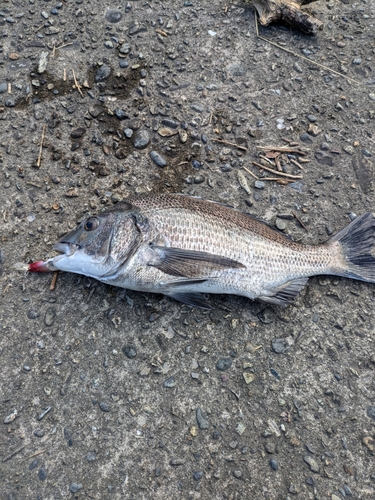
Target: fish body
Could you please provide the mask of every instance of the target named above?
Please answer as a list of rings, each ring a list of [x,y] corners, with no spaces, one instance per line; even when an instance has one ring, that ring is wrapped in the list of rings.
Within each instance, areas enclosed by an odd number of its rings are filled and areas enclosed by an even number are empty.
[[[281,233],[249,215],[221,204],[185,195],[156,194],[131,198],[115,205],[114,207],[84,221],[74,230],[59,241],[55,247],[61,254],[44,264],[40,270],[57,269],[87,275],[109,284],[129,289],[164,294],[191,305],[207,306],[204,293],[234,294],[279,305],[283,305],[292,302],[305,285],[310,276],[326,274],[349,277],[375,283],[375,218],[371,212],[356,219],[337,235],[321,245],[305,245],[294,242]]]

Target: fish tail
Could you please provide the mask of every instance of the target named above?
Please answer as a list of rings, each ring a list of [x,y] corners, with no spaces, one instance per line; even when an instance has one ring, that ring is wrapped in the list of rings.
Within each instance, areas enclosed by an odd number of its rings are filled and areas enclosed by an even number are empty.
[[[368,282],[375,282],[375,214],[368,212],[357,218],[330,240],[330,243],[338,242],[341,246],[341,250],[345,260],[345,269],[341,272],[334,273],[344,277],[351,278]]]

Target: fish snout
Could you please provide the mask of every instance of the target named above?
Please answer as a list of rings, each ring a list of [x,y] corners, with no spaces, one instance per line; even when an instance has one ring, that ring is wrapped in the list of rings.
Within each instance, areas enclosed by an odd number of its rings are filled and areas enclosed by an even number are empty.
[[[59,241],[61,242],[56,243],[53,247],[56,251],[67,256],[69,256],[73,255],[76,251],[76,250],[80,248],[80,245],[79,245],[64,241]]]

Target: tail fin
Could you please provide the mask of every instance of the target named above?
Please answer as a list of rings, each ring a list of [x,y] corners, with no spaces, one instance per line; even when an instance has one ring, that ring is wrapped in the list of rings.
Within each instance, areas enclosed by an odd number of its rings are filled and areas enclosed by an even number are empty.
[[[338,241],[341,245],[343,254],[347,264],[347,270],[339,274],[344,277],[352,278],[368,282],[375,282],[375,214],[368,212],[357,218],[353,221],[345,228],[330,240],[331,242]]]

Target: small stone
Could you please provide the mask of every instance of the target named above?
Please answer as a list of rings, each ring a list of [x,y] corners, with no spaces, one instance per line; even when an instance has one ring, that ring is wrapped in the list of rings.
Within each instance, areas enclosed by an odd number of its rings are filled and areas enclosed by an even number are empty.
[[[197,471],[193,472],[193,477],[195,481],[199,481],[203,476],[203,472],[201,471]]]
[[[300,140],[303,142],[308,143],[312,143],[313,141],[311,137],[308,133],[304,132],[306,133],[301,134],[300,136]]]
[[[266,185],[264,181],[256,180],[254,184],[254,186],[255,188],[260,190],[264,189]]]
[[[6,102],[4,103],[6,107],[15,107],[17,103],[17,101],[12,97],[10,97],[4,101]]]
[[[78,128],[73,130],[70,135],[71,135],[71,137],[75,139],[80,138],[86,133],[86,129],[82,127],[80,127]]]
[[[196,437],[198,435],[198,431],[196,426],[191,426],[189,431],[191,435],[191,436]]]
[[[341,500],[341,498],[334,494],[331,495],[331,500]]]
[[[233,472],[233,476],[238,479],[240,479],[242,476],[242,471],[240,470],[234,470]]]
[[[241,436],[244,432],[246,428],[242,422],[239,422],[236,427],[235,429],[237,434]]]
[[[307,118],[311,123],[315,123],[317,120],[316,116],[314,115],[308,115]]]
[[[247,372],[243,372],[243,377],[246,384],[248,384],[252,383],[255,379],[255,375],[251,373]]]
[[[19,58],[19,54],[15,52],[13,52],[9,54],[9,59],[12,60],[18,60]]]
[[[107,402],[103,401],[99,403],[99,405],[100,409],[104,412],[110,412],[111,410],[111,409]]]
[[[164,167],[167,165],[167,161],[163,158],[163,156],[156,151],[151,151],[150,154],[150,156],[152,160],[156,165],[160,167]]]
[[[269,463],[270,463],[271,468],[276,471],[278,470],[278,463],[275,459],[271,459]]]
[[[310,477],[306,479],[306,484],[311,485],[309,486],[314,486],[315,482],[313,478],[311,477]]]
[[[122,54],[127,54],[129,53],[131,49],[131,45],[129,43],[125,42],[124,42],[119,49],[119,52]]]
[[[228,66],[228,69],[231,74],[235,76],[243,76],[246,74],[247,70],[245,66],[241,64],[237,63],[233,63]]]
[[[192,110],[198,112],[198,113],[202,113],[204,112],[204,108],[201,104],[197,103],[192,103],[190,107],[191,107]]]
[[[287,229],[287,224],[284,220],[277,218],[276,220],[276,224],[275,224],[278,230],[279,229],[281,231],[285,231],[286,227]]]
[[[126,128],[125,127],[124,132],[125,137],[129,138],[129,139],[131,138],[133,134],[133,130],[130,128]]]
[[[45,51],[43,51],[40,56],[38,64],[38,73],[41,74],[45,72],[47,68],[49,52]]]
[[[33,460],[29,466],[29,470],[34,470],[38,465],[38,460],[36,459],[34,460]]]
[[[366,415],[370,418],[375,421],[375,406],[368,406],[366,410]]]
[[[308,465],[311,471],[318,474],[320,469],[319,466],[314,458],[308,455],[304,455],[303,459]]]
[[[92,462],[96,460],[96,456],[95,453],[91,452],[89,452],[88,454],[87,452],[86,459],[88,462]]]
[[[119,120],[123,120],[128,118],[128,117],[127,113],[123,110],[119,108],[116,108],[115,111],[115,115]]]
[[[135,148],[140,149],[144,149],[150,142],[150,134],[145,130],[138,130],[134,135],[133,140],[133,144]]]
[[[318,126],[311,123],[310,123],[308,128],[307,133],[315,137],[319,135],[322,131]]]
[[[216,365],[216,369],[220,371],[225,371],[229,369],[232,365],[232,359],[230,358],[224,357],[226,358],[221,358],[217,361]]]
[[[123,69],[128,67],[129,66],[129,62],[128,61],[123,59],[123,61],[122,59],[119,63],[120,68],[124,68]]]
[[[279,354],[283,354],[289,351],[291,347],[294,343],[294,339],[290,336],[284,338],[274,339],[271,344],[273,349],[275,353]]]
[[[198,425],[201,430],[207,430],[209,427],[209,423],[205,418],[202,413],[202,411],[199,407],[196,412],[196,417]]]
[[[170,461],[170,465],[173,466],[180,466],[184,464],[184,461],[183,460],[179,458],[174,458],[176,459],[171,459]]]
[[[141,24],[136,21],[130,26],[130,27],[128,31],[129,35],[132,35],[147,31],[147,27],[146,26]]]
[[[45,480],[47,477],[47,473],[44,467],[42,467],[38,472],[38,476],[41,481],[45,481]]]
[[[170,377],[164,381],[164,387],[171,388],[175,387],[176,383],[176,381],[174,377]]]
[[[135,347],[131,345],[126,345],[122,347],[122,351],[124,354],[128,359],[133,359],[137,356],[137,352]]]
[[[122,13],[120,10],[114,9],[110,9],[106,11],[105,18],[108,22],[113,23],[118,23],[122,18]]]
[[[38,430],[35,430],[33,434],[35,434],[33,435],[40,438],[43,437],[45,435],[44,431],[40,429],[36,429]]]
[[[95,77],[95,81],[97,82],[101,82],[105,80],[109,77],[111,73],[111,68],[108,66],[104,65],[100,67],[99,67],[96,73]]]
[[[7,92],[8,86],[6,82],[2,82],[1,84],[0,82],[0,94],[3,93]]]
[[[78,483],[73,483],[71,484],[69,489],[71,493],[75,493],[83,488],[83,485]]]
[[[13,422],[18,415],[18,414],[17,410],[14,410],[14,411],[3,419],[3,423],[5,424],[9,424],[9,423]]]
[[[371,451],[374,451],[374,447],[375,441],[371,436],[365,436],[362,441],[365,446]]]

